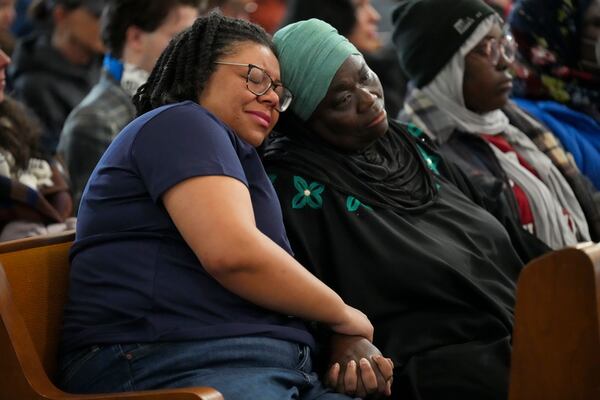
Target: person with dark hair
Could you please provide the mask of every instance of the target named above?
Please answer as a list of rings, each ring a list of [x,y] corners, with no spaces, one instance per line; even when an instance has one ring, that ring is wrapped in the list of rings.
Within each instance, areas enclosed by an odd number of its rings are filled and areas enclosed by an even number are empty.
[[[0,46],[8,55],[12,54],[14,48],[15,40],[13,35],[11,31],[11,27],[14,21],[16,16],[15,5],[15,0],[0,0]]]
[[[31,119],[23,105],[5,94],[5,71],[11,60],[0,47],[0,241],[5,241],[55,232],[73,228],[73,221],[67,218],[72,214],[72,203],[67,184],[55,163],[42,159],[37,150],[40,129],[37,123]]]
[[[290,112],[282,116],[264,150],[264,162],[279,198],[289,239],[298,260],[339,293],[349,303],[366,312],[375,327],[374,344],[393,358],[395,369],[392,393],[395,399],[411,400],[464,399],[506,400],[516,282],[523,265],[502,225],[487,212],[468,199],[453,185],[461,176],[450,173],[452,182],[439,175],[452,169],[422,137],[415,138],[419,130],[387,118],[381,84],[358,51],[329,25],[315,18],[286,26],[274,34],[274,40],[279,56],[283,82],[294,94]],[[351,345],[346,351],[360,358],[360,350]]]
[[[466,176],[474,180],[487,203],[498,205],[490,209],[499,220],[513,220],[552,249],[558,249],[591,239],[590,226],[598,223],[598,210],[596,204],[583,205],[583,199],[590,199],[589,191],[583,193],[583,197],[576,193],[558,167],[537,146],[529,136],[510,119],[503,109],[516,107],[508,100],[513,85],[509,69],[515,57],[515,44],[511,34],[502,30],[502,20],[483,0],[457,0],[450,4],[445,0],[405,0],[393,13],[394,25],[393,41],[398,50],[401,65],[415,85],[406,100],[399,120],[413,123],[439,144],[441,152],[460,166]],[[597,216],[590,219],[584,208]],[[596,239],[599,233],[597,224],[593,231]]]
[[[78,206],[85,185],[93,169],[103,153],[119,131],[135,117],[135,109],[131,100],[139,86],[145,82],[160,55],[174,36],[192,24],[199,14],[200,0],[122,0],[109,3],[101,19],[102,37],[107,50],[104,60],[104,66],[100,80],[83,100],[71,113],[65,122],[58,146],[58,152],[62,157],[69,171],[76,208]]]
[[[15,97],[27,105],[35,114],[42,124],[41,151],[50,156],[54,155],[64,121],[73,108],[80,102],[98,80],[100,69],[99,55],[104,51],[100,36],[99,21],[104,2],[100,0],[39,0],[32,12],[34,16],[46,28],[39,28],[31,35],[20,40],[15,49],[9,75]]]
[[[367,63],[381,79],[386,97],[386,110],[391,115],[396,115],[402,106],[405,90],[405,79],[399,66],[396,53],[391,45],[383,46],[377,31],[381,17],[372,5],[370,0],[334,0],[330,1],[312,0],[292,0],[288,7],[288,11],[284,25],[299,21],[315,18],[329,23],[342,35],[348,38],[364,56]]]
[[[170,387],[213,386],[228,399],[348,399],[342,394],[329,392],[313,373],[312,356],[315,341],[304,320],[320,322],[336,333],[372,338],[372,325],[361,312],[345,304],[335,292],[314,277],[292,257],[275,193],[256,151],[289,104],[292,95],[280,82],[279,64],[270,38],[262,28],[248,22],[212,13],[175,37],[163,52],[145,84],[139,88],[133,100],[139,116],[119,133],[96,166],[84,191],[78,215],[77,236],[72,248],[68,300],[65,310],[59,358],[59,384],[65,391],[76,393],[129,391]],[[393,364],[381,356],[371,344],[373,358],[360,363],[361,375],[378,386],[375,368],[389,380]]]
[[[558,138],[566,150],[570,152],[580,170],[594,183],[596,190],[600,190],[600,0],[520,0],[515,2],[509,18],[510,27],[518,45],[518,60],[520,64],[513,91],[515,102],[546,125]]]

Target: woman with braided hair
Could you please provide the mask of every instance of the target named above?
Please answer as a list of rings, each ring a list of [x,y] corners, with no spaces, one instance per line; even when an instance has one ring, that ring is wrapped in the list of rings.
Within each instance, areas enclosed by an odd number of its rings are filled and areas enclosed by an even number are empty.
[[[174,387],[213,386],[228,399],[345,399],[344,395],[330,392],[321,385],[311,366],[311,352],[316,344],[304,321],[317,321],[338,334],[357,335],[372,340],[372,325],[361,312],[345,304],[340,297],[292,258],[278,201],[256,151],[291,101],[291,93],[281,85],[279,67],[272,43],[266,33],[256,25],[212,13],[175,37],[161,56],[147,82],[138,91],[134,100],[139,116],[119,133],[98,163],[84,191],[78,215],[77,236],[71,252],[69,298],[65,311],[60,356],[59,384],[68,392],[116,392]],[[378,388],[378,382],[391,376],[392,366],[386,358],[374,356],[373,365],[360,361],[361,385]]]

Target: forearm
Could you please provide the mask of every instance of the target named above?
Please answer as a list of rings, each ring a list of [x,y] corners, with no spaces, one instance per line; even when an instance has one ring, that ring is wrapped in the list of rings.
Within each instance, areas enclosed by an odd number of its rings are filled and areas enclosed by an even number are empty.
[[[225,287],[236,294],[262,307],[279,312],[283,314],[296,316],[304,319],[316,321],[329,325],[340,323],[345,318],[346,306],[342,299],[331,289],[315,277],[295,260],[285,251],[257,230],[239,235],[244,237],[233,244],[239,257],[232,257],[232,261],[226,261],[218,268],[211,269],[210,274]]]
[[[284,314],[324,323],[337,332],[352,335],[360,335],[372,341],[372,326],[364,314],[346,305],[336,293],[315,277],[283,249],[257,229],[248,190],[238,180],[219,176],[207,176],[188,179],[169,190],[163,197],[165,206],[178,229],[207,272],[226,288],[237,295],[265,308]],[[189,212],[189,204],[194,204],[194,213]]]

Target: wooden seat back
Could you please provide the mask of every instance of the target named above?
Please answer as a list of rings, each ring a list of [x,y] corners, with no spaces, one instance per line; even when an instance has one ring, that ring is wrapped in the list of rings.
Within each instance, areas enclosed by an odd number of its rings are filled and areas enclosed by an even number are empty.
[[[518,282],[510,384],[509,400],[587,400],[600,399],[600,244],[587,243],[574,248],[568,248],[552,252],[529,263],[522,273]]]
[[[195,399],[214,400],[222,399],[221,394],[212,388],[171,389],[151,391],[98,395],[73,395],[62,392],[52,382],[56,372],[57,357],[63,309],[67,299],[69,266],[68,253],[74,238],[74,231],[53,235],[26,239],[0,244],[0,399],[119,399],[123,398],[138,399],[191,400]]]

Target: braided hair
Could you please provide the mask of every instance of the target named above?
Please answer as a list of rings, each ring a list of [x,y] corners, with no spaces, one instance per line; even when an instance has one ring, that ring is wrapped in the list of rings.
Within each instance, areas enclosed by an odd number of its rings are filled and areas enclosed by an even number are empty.
[[[274,46],[268,34],[259,26],[246,21],[226,17],[217,12],[211,12],[208,16],[197,19],[193,25],[176,36],[169,44],[158,60],[146,83],[139,88],[133,99],[138,116],[163,105],[189,100],[197,102],[198,98],[215,69],[214,62],[226,54],[231,54],[236,44],[249,41],[268,47],[276,54]]]

